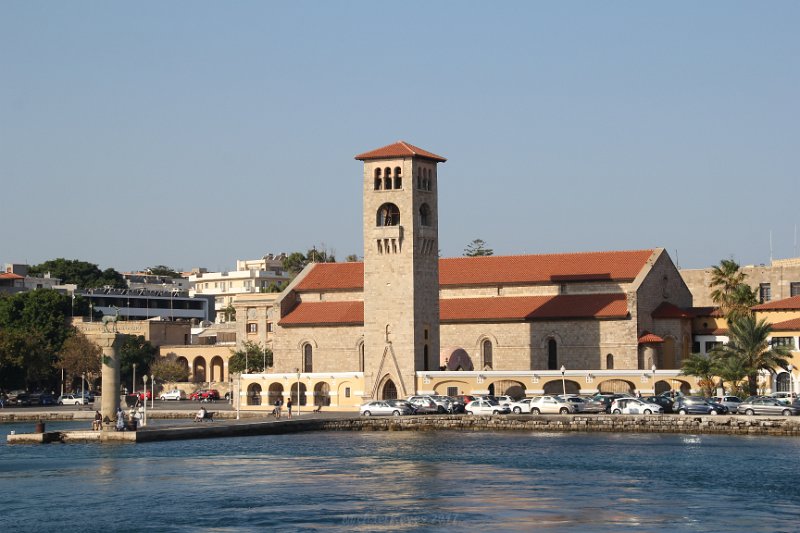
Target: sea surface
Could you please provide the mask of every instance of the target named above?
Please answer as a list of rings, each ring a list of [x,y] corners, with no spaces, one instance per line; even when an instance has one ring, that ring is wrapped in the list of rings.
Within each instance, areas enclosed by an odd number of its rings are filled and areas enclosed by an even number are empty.
[[[7,432],[32,432],[33,424],[0,424],[0,532],[79,531],[535,531],[798,531],[800,527],[800,438],[511,432],[334,432],[138,444],[63,444],[10,446],[4,443]],[[48,429],[77,427],[72,423],[48,423]]]

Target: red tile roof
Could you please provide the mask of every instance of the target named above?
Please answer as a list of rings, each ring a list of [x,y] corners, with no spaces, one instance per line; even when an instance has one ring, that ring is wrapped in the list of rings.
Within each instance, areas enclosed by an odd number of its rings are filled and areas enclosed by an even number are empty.
[[[756,311],[777,310],[796,310],[800,309],[800,295],[788,298],[769,302],[752,307],[752,309]]]
[[[771,325],[771,329],[774,331],[800,331],[800,318],[796,318],[785,321],[776,323]]]
[[[370,151],[355,156],[356,160],[388,159],[404,157],[416,157],[433,160],[439,162],[446,162],[445,158],[414,146],[404,141],[398,141],[398,142]]]
[[[726,336],[729,334],[729,330],[726,328],[700,328],[693,331],[694,335],[705,335],[722,336]]]
[[[0,279],[24,279],[24,276],[19,275],[14,273],[0,273]]]
[[[654,318],[693,318],[694,315],[679,307],[668,302],[662,302],[659,306],[654,309],[650,316]]]
[[[638,340],[638,344],[657,343],[663,343],[664,339],[657,335],[648,332],[644,332]]]
[[[532,255],[467,257],[440,259],[439,266],[440,286],[453,286],[550,283],[562,283],[578,281],[629,281],[635,279],[655,250],[633,251],[598,252]],[[363,263],[319,263],[295,288],[300,291],[363,289]]]
[[[363,325],[364,319],[364,309],[363,302],[302,302],[278,322],[282,326],[305,325]]]
[[[711,317],[720,318],[724,316],[718,307],[709,306],[707,307],[692,307],[686,310],[688,314],[692,315],[693,318],[707,317]]]
[[[609,319],[614,318],[623,319],[628,317],[627,301],[624,294],[600,294],[596,295],[572,295],[516,297],[464,298],[440,300],[440,322],[460,322],[513,321],[588,318]],[[317,325],[362,325],[364,318],[363,302],[301,302],[278,323],[282,326]]]
[[[468,298],[440,299],[440,322],[481,321],[531,320],[579,318],[626,318],[628,314],[627,301],[624,294],[594,294],[590,295],[569,295],[514,297]]]

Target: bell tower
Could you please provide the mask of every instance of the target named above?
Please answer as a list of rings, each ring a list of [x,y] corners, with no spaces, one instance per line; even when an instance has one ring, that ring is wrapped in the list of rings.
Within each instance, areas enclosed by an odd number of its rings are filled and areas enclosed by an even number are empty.
[[[364,314],[364,399],[383,399],[409,396],[416,393],[416,372],[439,369],[439,306],[437,164],[446,162],[445,158],[401,141],[354,157],[363,162]]]

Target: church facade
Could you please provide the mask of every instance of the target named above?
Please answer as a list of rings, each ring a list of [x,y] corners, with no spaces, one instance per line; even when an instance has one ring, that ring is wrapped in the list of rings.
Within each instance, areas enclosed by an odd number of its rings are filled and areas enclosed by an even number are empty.
[[[535,255],[439,258],[438,221],[439,168],[447,159],[402,141],[355,156],[363,163],[363,263],[312,263],[305,268],[266,310],[263,327],[274,356],[274,365],[267,373],[242,376],[239,389],[242,409],[269,409],[276,399],[291,396],[296,405],[352,409],[367,400],[426,394],[507,394],[518,396],[555,392],[623,391],[649,393],[672,389],[688,391],[697,387],[692,378],[679,375],[680,364],[692,347],[692,315],[692,296],[669,256],[663,249]]]

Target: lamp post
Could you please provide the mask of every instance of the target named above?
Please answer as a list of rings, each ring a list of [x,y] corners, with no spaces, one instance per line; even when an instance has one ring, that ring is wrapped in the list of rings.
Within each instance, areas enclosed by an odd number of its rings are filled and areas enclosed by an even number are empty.
[[[84,371],[82,374],[82,405],[84,405],[86,401],[85,386],[85,378],[86,374]]]
[[[240,418],[240,402],[241,394],[240,396],[241,382],[241,371],[237,375],[237,385],[235,393],[236,393],[236,419],[239,420]]]
[[[151,374],[151,409],[154,409],[154,402],[155,396],[154,392],[155,380],[154,374]]]
[[[297,368],[296,370],[295,368],[297,375],[297,403],[296,407],[297,415],[298,417],[300,414],[301,407],[300,392],[300,381],[301,373],[299,368]]]
[[[562,365],[560,369],[560,370],[562,377],[562,392],[564,396],[565,397],[566,397],[565,378],[565,373],[566,369],[564,365]]]
[[[653,379],[653,394],[655,397],[656,391],[656,373],[657,367],[655,363],[651,367]]]
[[[792,393],[793,395],[793,380],[792,371],[794,370],[794,366],[790,363],[787,367],[787,371],[789,375],[788,386],[788,390],[789,394],[788,399],[788,403],[791,405],[793,402]]]
[[[148,377],[146,373],[142,376],[143,382],[143,393],[144,397],[143,408],[143,414],[142,425],[145,426],[147,425],[147,402],[146,397],[147,385]]]
[[[135,393],[136,385],[135,387],[136,375],[136,363],[134,363],[132,364],[133,370],[132,389],[131,393]]]

